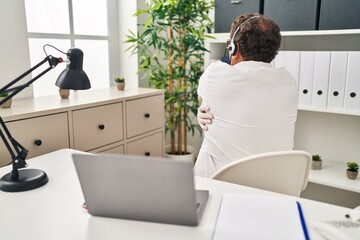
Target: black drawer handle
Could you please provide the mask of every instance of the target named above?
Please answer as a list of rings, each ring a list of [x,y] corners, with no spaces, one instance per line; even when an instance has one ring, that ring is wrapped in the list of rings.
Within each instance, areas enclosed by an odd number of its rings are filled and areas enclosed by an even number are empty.
[[[105,129],[105,125],[103,124],[101,124],[97,127],[101,130]]]
[[[40,146],[42,145],[42,140],[40,139],[36,139],[34,142],[35,145]]]
[[[320,90],[318,90],[317,93],[318,95],[322,95],[323,92]]]
[[[145,113],[144,116],[146,118],[150,118],[150,113]]]
[[[356,97],[356,93],[355,92],[351,92],[350,95],[351,99],[352,98]]]
[[[145,156],[150,156],[150,152],[145,152]]]

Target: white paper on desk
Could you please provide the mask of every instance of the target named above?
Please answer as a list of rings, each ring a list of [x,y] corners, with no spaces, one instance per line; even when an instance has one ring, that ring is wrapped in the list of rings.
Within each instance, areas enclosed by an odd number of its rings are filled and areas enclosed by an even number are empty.
[[[239,194],[224,194],[222,200],[212,240],[237,240],[241,239],[252,240],[290,240],[304,240],[305,238],[300,218],[296,200],[294,197]]]

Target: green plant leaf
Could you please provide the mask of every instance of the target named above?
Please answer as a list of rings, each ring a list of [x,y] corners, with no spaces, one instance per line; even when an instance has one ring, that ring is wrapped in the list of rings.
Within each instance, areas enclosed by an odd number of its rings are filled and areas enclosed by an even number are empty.
[[[209,51],[204,47],[204,39],[213,37],[209,35],[213,28],[213,23],[207,13],[214,8],[215,4],[213,0],[152,0],[146,3],[145,9],[140,9],[136,11],[135,16],[147,15],[146,23],[138,26],[143,27],[143,32],[136,34],[130,31],[126,38],[125,43],[132,45],[127,49],[139,55],[139,67],[138,72],[148,79],[149,86],[165,90],[165,132],[171,132],[171,136],[177,136],[181,135],[183,140],[187,138],[186,133],[182,133],[185,128],[193,136],[197,130],[201,133],[201,128],[193,120],[196,116],[199,104],[197,93],[198,81],[203,72],[204,53]],[[179,143],[175,141],[175,144],[185,144],[182,142]]]

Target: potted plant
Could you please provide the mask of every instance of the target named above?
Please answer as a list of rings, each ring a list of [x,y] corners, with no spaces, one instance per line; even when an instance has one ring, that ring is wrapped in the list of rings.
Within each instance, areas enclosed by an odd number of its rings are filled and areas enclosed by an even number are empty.
[[[113,80],[117,83],[117,88],[120,92],[120,90],[124,90],[125,86],[125,78],[123,77],[117,77]]]
[[[10,108],[12,103],[12,98],[8,99],[5,103],[1,104],[0,108],[1,107],[2,108]],[[10,94],[7,92],[2,92],[0,95],[0,100],[2,100],[8,96]]]
[[[347,177],[350,179],[355,180],[357,178],[359,166],[358,165],[356,162],[347,162],[347,168],[348,166],[346,173],[347,173]]]
[[[70,94],[70,89],[67,89],[59,88],[59,94],[62,99],[68,99]]]
[[[322,160],[320,155],[313,155],[312,158],[312,162],[311,169],[316,170],[320,170],[322,167]]]
[[[146,2],[146,9],[139,9],[135,14],[136,16],[145,15],[148,17],[144,27],[143,31],[136,34],[130,31],[125,42],[132,44],[129,49],[138,54],[140,59],[139,72],[146,73],[142,76],[148,78],[150,87],[152,87],[165,90],[165,126],[167,137],[170,137],[170,154],[181,155],[188,154],[187,136],[188,132],[193,135],[197,128],[201,134],[201,129],[193,119],[197,113],[197,109],[199,105],[197,93],[198,82],[200,77],[203,72],[204,54],[207,50],[204,46],[204,39],[210,37],[207,33],[211,32],[213,24],[207,13],[214,7],[214,0],[152,0]]]

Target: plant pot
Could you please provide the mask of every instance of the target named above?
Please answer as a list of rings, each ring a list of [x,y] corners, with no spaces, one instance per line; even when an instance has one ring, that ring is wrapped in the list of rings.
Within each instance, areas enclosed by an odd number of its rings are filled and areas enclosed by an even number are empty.
[[[173,160],[186,161],[190,161],[193,163],[195,163],[196,155],[197,151],[194,147],[187,145],[187,150],[188,154],[180,155],[175,155],[170,153],[171,151],[171,147],[170,145],[166,145],[165,148],[165,157],[170,159]]]
[[[320,170],[322,167],[322,161],[312,161],[311,168],[313,170]]]
[[[2,108],[10,108],[12,103],[12,98],[9,99],[4,103],[0,106]],[[0,100],[4,99],[4,97],[0,97]]]
[[[125,86],[125,82],[120,82],[122,83],[117,83],[117,89],[120,91],[124,90]]]
[[[352,180],[356,180],[358,173],[359,172],[355,172],[353,171],[347,170],[346,173],[347,173],[347,177]]]
[[[59,92],[59,93],[62,99],[67,99],[68,98],[70,93],[70,89],[61,89],[60,87]]]

